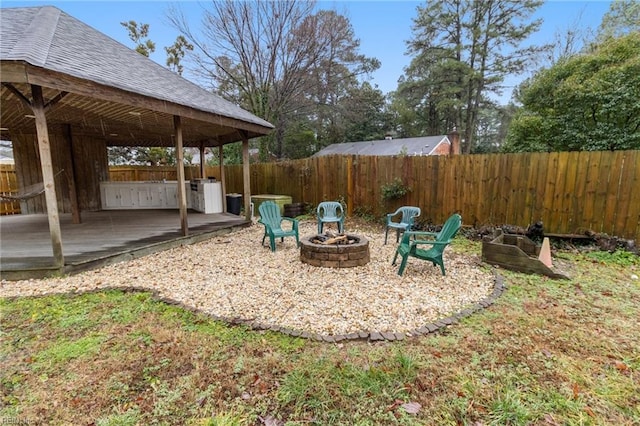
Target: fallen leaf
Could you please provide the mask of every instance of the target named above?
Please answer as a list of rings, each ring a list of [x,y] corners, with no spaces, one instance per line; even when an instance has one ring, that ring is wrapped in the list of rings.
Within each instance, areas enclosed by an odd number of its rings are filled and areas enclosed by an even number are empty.
[[[625,371],[629,369],[629,367],[623,362],[619,361],[615,361],[615,363],[614,364],[616,369],[620,371]]]
[[[387,407],[387,411],[392,411],[394,410],[403,403],[403,401],[398,399],[396,399],[392,404]]]
[[[269,415],[264,418],[260,417],[260,419],[263,423],[264,426],[281,426],[285,423],[270,415]]]
[[[577,383],[573,383],[572,387],[573,395],[573,399],[577,399],[579,395],[579,388]]]
[[[415,402],[409,402],[401,405],[401,406],[407,413],[412,414],[416,414],[421,410],[421,406],[419,403]]]
[[[545,424],[546,423],[553,426],[558,426],[558,423],[557,423],[552,415],[547,413],[547,414],[544,415]]]
[[[595,414],[592,409],[588,406],[585,406],[584,409],[585,412],[591,417],[595,418]]]

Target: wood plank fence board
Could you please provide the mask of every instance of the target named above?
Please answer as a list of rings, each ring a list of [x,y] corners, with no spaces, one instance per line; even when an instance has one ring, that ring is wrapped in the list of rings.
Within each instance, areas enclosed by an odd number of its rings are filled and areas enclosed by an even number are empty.
[[[628,168],[630,174],[633,169],[633,177],[630,176],[625,178],[625,182],[629,191],[629,204],[627,216],[623,224],[618,222],[620,226],[616,228],[616,235],[623,235],[622,233],[623,229],[627,234],[626,238],[634,238],[637,244],[640,244],[640,157],[640,150],[630,152],[629,162],[633,164],[633,166]]]
[[[541,153],[538,158],[536,170],[536,177],[535,186],[536,188],[534,196],[534,209],[532,213],[532,222],[544,221],[544,201],[545,197],[547,173],[549,162],[549,153]]]
[[[543,220],[549,229],[557,229],[558,223],[555,217],[555,205],[554,200],[556,196],[558,173],[558,152],[553,152],[549,154],[545,187],[545,194],[543,204]]]
[[[537,222],[535,211],[536,190],[537,176],[538,173],[537,162],[533,163],[531,153],[524,153],[521,161],[527,162],[526,181],[524,184],[523,202],[521,210],[522,212],[519,220],[523,223],[531,224]]]
[[[475,166],[478,163],[473,161],[475,159],[470,155],[464,157],[464,163],[462,169],[462,190],[461,194],[462,198],[462,211],[465,211],[467,216],[466,223],[469,224],[473,224],[477,223],[476,206],[476,201],[479,198],[471,193],[473,193],[472,188],[478,187],[476,182],[478,170]]]
[[[575,163],[573,160],[573,152],[562,152],[560,158],[560,165],[561,169],[560,174],[562,184],[557,190],[561,193],[557,198],[558,205],[557,209],[558,223],[558,228],[564,233],[568,233],[568,224],[571,213],[572,194],[575,187]]]
[[[505,176],[505,178],[508,183],[508,195],[506,196],[505,223],[518,223],[518,207],[522,208],[520,202],[522,193],[521,192],[523,177],[523,166],[521,161],[518,161],[516,156],[510,154]]]
[[[597,194],[598,176],[599,163],[600,163],[602,152],[594,152],[591,157],[590,155],[588,169],[584,178],[586,182],[585,190],[585,194],[583,206],[583,218],[582,225],[585,230],[594,229],[593,227],[595,214],[595,203]]]
[[[481,155],[475,156],[475,163],[477,167],[477,171],[473,171],[476,176],[476,189],[477,197],[475,202],[476,206],[475,213],[475,224],[480,223],[480,218],[489,218],[488,209],[488,204],[487,200],[488,196],[488,182],[489,178],[488,167],[488,162],[489,156],[485,154]]]
[[[635,172],[635,157],[636,152],[629,151],[625,151],[619,174],[619,187],[618,194],[615,201],[616,205],[614,222],[612,225],[612,234],[618,229],[624,228],[626,223],[630,217],[632,200],[635,194],[635,203],[640,204],[640,190],[636,187],[631,186]]]
[[[566,228],[568,233],[573,234],[579,234],[581,229],[586,229],[584,218],[584,208],[587,198],[586,194],[587,186],[587,179],[584,178],[589,171],[589,165],[590,157],[586,151],[573,153],[573,161],[575,164],[575,176],[573,189],[570,200],[571,200]]]
[[[594,216],[590,225],[590,229],[595,229],[604,230],[604,216],[607,200],[607,193],[609,186],[610,173],[613,161],[612,156],[606,156],[602,155],[598,167],[598,177],[595,196],[594,199]]]
[[[489,200],[488,207],[488,216],[489,224],[495,224],[498,222],[497,211],[501,202],[500,198],[501,198],[499,182],[499,157],[495,156],[491,156],[489,163],[488,172],[489,173],[488,190],[486,196]]]
[[[624,151],[618,151],[611,153],[613,154],[612,163],[609,173],[608,183],[605,198],[605,206],[603,214],[603,232],[611,235],[614,233],[615,219],[616,213],[619,206],[620,195],[622,182],[621,181],[622,171],[624,163]]]

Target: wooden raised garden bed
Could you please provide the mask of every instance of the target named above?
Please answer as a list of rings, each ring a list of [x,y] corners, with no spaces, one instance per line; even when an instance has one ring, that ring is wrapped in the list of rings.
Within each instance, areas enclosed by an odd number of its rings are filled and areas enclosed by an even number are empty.
[[[501,231],[492,238],[485,239],[482,244],[482,260],[487,263],[506,269],[518,272],[533,274],[542,274],[553,278],[566,279],[570,279],[566,275],[549,267],[538,258],[540,254],[540,247],[534,242],[524,235],[512,234],[505,234]]]

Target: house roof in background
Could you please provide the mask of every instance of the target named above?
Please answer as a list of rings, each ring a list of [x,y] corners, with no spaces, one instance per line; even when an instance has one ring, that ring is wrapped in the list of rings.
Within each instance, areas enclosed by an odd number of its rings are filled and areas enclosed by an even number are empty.
[[[334,144],[328,146],[313,155],[315,156],[336,155],[362,155],[385,156],[390,156],[403,154],[408,155],[432,155],[437,146],[443,143],[450,144],[449,138],[445,135],[434,136],[379,140],[360,142],[350,142]]]
[[[2,82],[18,86],[23,94],[31,94],[28,84],[37,80],[54,91],[44,92],[52,98],[63,90],[77,96],[66,96],[51,110],[62,108],[64,105],[75,103],[73,112],[59,117],[52,111],[51,119],[54,123],[77,118],[88,127],[92,126],[88,116],[106,113],[113,102],[126,103],[130,112],[134,107],[153,110],[153,114],[135,110],[127,114],[128,111],[119,111],[119,117],[103,117],[103,122],[110,121],[114,129],[120,128],[124,135],[128,119],[135,127],[145,127],[151,136],[169,117],[169,127],[173,127],[171,115],[196,118],[202,130],[199,133],[185,128],[185,139],[205,140],[215,134],[227,136],[224,140],[235,138],[241,139],[236,129],[246,130],[250,137],[266,134],[273,128],[273,125],[232,103],[206,90],[58,9],[52,6],[0,9],[0,58],[3,66]],[[92,112],[83,114],[77,109],[81,102],[77,95],[83,95],[84,105],[93,89],[93,103],[97,99],[109,102],[104,108],[94,106]],[[2,101],[4,107],[12,96],[16,97],[2,85]],[[10,119],[18,120],[19,117],[5,116],[3,112],[3,127],[9,127]],[[119,98],[107,89],[115,89],[126,95]],[[23,71],[10,65],[28,64]],[[81,85],[84,82],[96,83],[88,88]],[[58,86],[58,80],[65,81],[65,87]],[[216,126],[203,127],[202,121]],[[139,131],[136,136],[139,139],[145,136]],[[21,122],[12,122],[17,127]],[[146,124],[143,119],[149,116]]]

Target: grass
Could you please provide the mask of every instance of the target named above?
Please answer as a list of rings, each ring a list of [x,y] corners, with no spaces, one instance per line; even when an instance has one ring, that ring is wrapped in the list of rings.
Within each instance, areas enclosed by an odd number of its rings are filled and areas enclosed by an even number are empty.
[[[566,251],[558,254],[572,267],[572,281],[501,271],[509,288],[496,304],[434,335],[398,342],[325,344],[269,332],[260,332],[216,322],[208,317],[157,301],[148,293],[115,291],[0,300],[2,338],[0,345],[0,419],[5,422],[28,421],[34,424],[65,425],[70,424],[123,425],[155,424],[222,425],[284,424],[353,425],[640,425],[640,334],[638,324],[640,281],[631,277],[640,274],[640,259],[625,253],[579,253]],[[479,254],[480,244],[458,238],[453,249]]]

